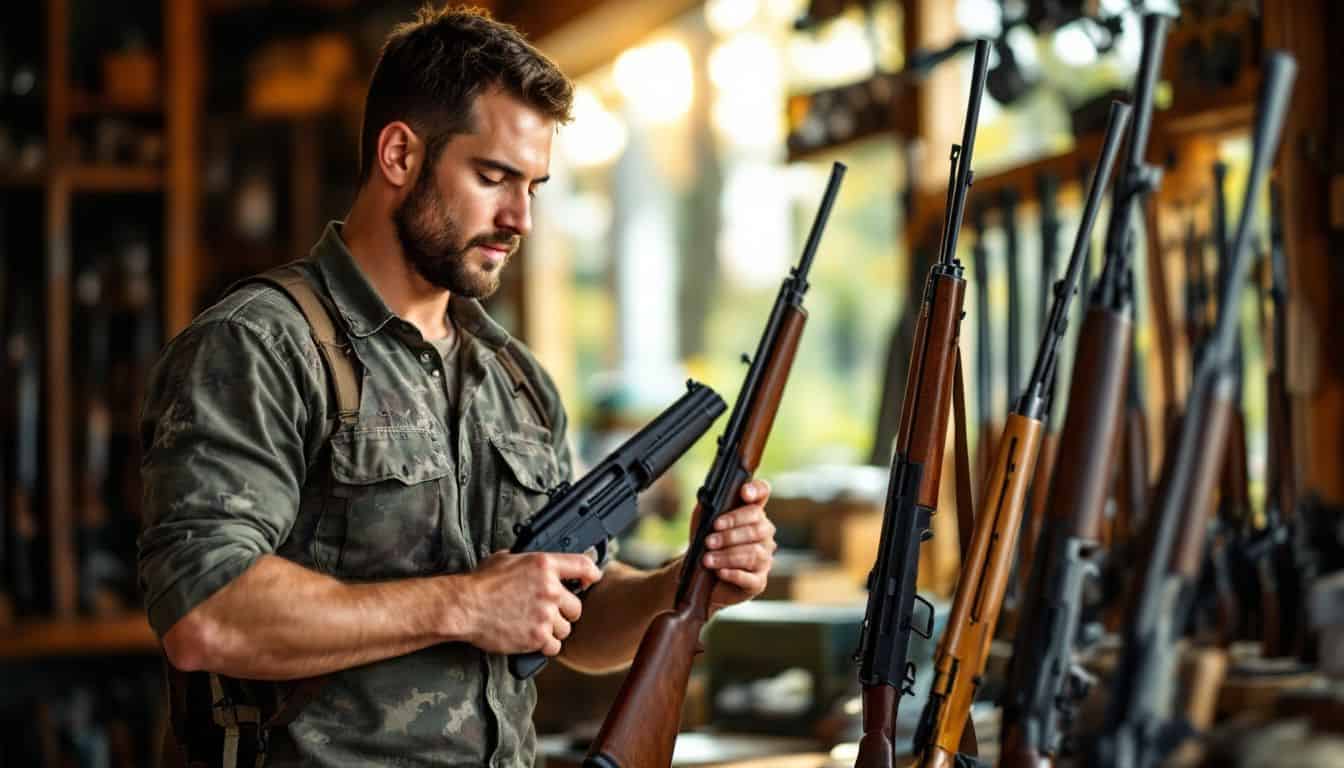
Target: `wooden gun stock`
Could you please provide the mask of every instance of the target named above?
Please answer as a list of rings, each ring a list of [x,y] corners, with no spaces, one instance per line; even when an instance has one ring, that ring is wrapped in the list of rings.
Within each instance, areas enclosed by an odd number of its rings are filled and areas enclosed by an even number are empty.
[[[1200,433],[1187,497],[1179,507],[1185,512],[1172,552],[1170,571],[1191,580],[1195,579],[1203,562],[1204,545],[1207,537],[1208,521],[1212,508],[1212,495],[1222,467],[1231,420],[1232,404],[1226,396],[1214,396],[1207,400],[1207,415],[1203,421],[1205,429]]]
[[[884,684],[865,688],[863,702],[863,732],[854,768],[894,768],[895,761],[894,728],[898,697],[902,695],[899,689]]]
[[[690,599],[672,610],[659,614],[646,630],[633,664],[585,761],[585,765],[603,768],[632,768],[636,766],[670,766],[694,655],[700,651],[700,633],[708,617],[708,604],[715,577],[701,568],[694,579]]]
[[[983,495],[987,505],[977,513],[975,534],[965,558],[948,624],[937,650],[932,696],[927,714],[932,727],[920,761],[925,768],[953,764],[960,747],[971,704],[985,666],[1009,578],[1013,551],[1024,512],[1027,489],[1034,471],[1043,431],[1041,421],[1011,412],[998,443],[999,451]]]

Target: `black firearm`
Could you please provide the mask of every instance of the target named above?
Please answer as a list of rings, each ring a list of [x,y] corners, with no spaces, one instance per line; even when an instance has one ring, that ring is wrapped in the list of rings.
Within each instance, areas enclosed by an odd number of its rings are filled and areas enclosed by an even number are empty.
[[[1149,528],[1149,557],[1141,575],[1141,586],[1125,622],[1124,647],[1117,667],[1105,726],[1088,764],[1116,768],[1149,768],[1158,764],[1192,731],[1190,725],[1173,712],[1173,684],[1177,642],[1188,619],[1190,591],[1202,563],[1212,491],[1222,465],[1233,394],[1233,347],[1240,314],[1236,309],[1250,263],[1250,231],[1255,205],[1276,152],[1297,66],[1291,56],[1275,52],[1266,58],[1256,117],[1251,165],[1243,204],[1231,248],[1232,268],[1223,286],[1218,320],[1201,354],[1179,428],[1163,464],[1163,473]]]
[[[959,331],[965,292],[964,269],[956,257],[957,240],[972,179],[971,162],[987,70],[989,42],[976,43],[970,93],[961,145],[953,145],[948,193],[939,258],[927,276],[904,397],[900,429],[892,462],[877,558],[869,578],[869,596],[857,657],[862,694],[863,731],[855,768],[891,768],[895,763],[894,729],[901,696],[913,693],[915,667],[907,658],[912,631],[928,638],[932,633],[933,607],[915,593],[920,544],[931,536],[931,521],[937,507],[948,415],[951,407]],[[924,604],[927,616],[921,623],[916,620],[916,601]]]
[[[1309,533],[1300,516],[1292,436],[1291,403],[1287,390],[1285,365],[1287,344],[1287,270],[1284,251],[1281,203],[1277,184],[1270,183],[1270,246],[1264,262],[1259,309],[1265,352],[1267,415],[1265,525],[1246,540],[1242,547],[1248,560],[1255,564],[1261,589],[1262,653],[1267,658],[1295,657],[1307,662],[1315,660],[1307,629],[1310,625],[1306,604],[1307,589],[1320,573],[1320,562]]]
[[[807,277],[847,167],[835,162],[800,260],[782,284],[724,432],[719,439],[716,456],[697,495],[696,522],[682,566],[672,609],[659,613],[648,625],[627,675],[583,763],[590,768],[664,768],[670,766],[693,660],[700,649],[700,634],[710,615],[712,594],[719,577],[703,563],[707,537],[713,533],[717,519],[740,502],[742,487],[749,482],[759,465],[794,362],[807,317],[803,304],[808,287]]]
[[[1094,303],[1124,312],[1128,362],[1123,367],[1126,402],[1122,408],[1116,439],[1119,455],[1107,462],[1116,510],[1107,539],[1110,553],[1105,565],[1103,591],[1109,599],[1122,592],[1129,575],[1125,551],[1133,546],[1132,533],[1147,507],[1148,473],[1146,425],[1138,384],[1136,347],[1133,332],[1135,309],[1134,249],[1137,237],[1134,219],[1143,213],[1143,200],[1158,187],[1162,169],[1145,161],[1153,108],[1153,98],[1170,19],[1160,14],[1145,14],[1143,25],[1143,46],[1134,89],[1135,116],[1124,163],[1113,188],[1111,214],[1103,249],[1103,264]],[[1119,614],[1112,599],[1111,621],[1118,621]]]
[[[1060,462],[1055,469],[1045,505],[1051,523],[1044,526],[1017,629],[1003,714],[1002,765],[1019,767],[1052,765],[1058,756],[1089,678],[1074,661],[1078,646],[1085,586],[1098,575],[1105,508],[1122,421],[1130,359],[1132,325],[1132,293],[1124,288],[1132,262],[1131,219],[1136,196],[1156,182],[1144,159],[1151,118],[1153,94],[1169,20],[1157,14],[1144,17],[1144,45],[1134,91],[1129,142],[1114,188],[1102,272],[1092,289],[1078,338],[1059,450]],[[1079,281],[1086,272],[1086,245],[1084,241]]]
[[[1263,590],[1253,563],[1246,555],[1246,543],[1253,533],[1248,485],[1245,420],[1241,406],[1244,377],[1244,363],[1240,323],[1235,332],[1232,359],[1233,391],[1225,462],[1222,469],[1215,528],[1204,567],[1214,589],[1202,592],[1203,597],[1212,599],[1211,612],[1217,637],[1226,645],[1237,639],[1257,637],[1263,622],[1257,614],[1260,607],[1255,599]],[[1227,238],[1225,194],[1226,164],[1220,161],[1213,164],[1213,238],[1217,260],[1217,284],[1221,293],[1230,278],[1231,261]],[[1231,307],[1218,307],[1219,312],[1239,312],[1241,295],[1237,294]]]
[[[511,552],[584,553],[593,551],[599,564],[606,563],[609,541],[629,528],[638,516],[637,496],[677,461],[712,425],[727,407],[722,397],[706,385],[689,380],[686,393],[574,484],[564,483],[552,492],[549,502],[532,517],[515,526],[516,539]],[[517,679],[529,678],[544,667],[548,660],[544,653],[513,654],[509,660],[510,671]]]

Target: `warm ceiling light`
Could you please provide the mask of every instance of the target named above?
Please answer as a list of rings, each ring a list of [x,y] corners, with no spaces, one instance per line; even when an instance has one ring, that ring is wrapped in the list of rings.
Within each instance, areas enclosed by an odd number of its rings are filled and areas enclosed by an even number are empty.
[[[674,122],[686,114],[693,98],[693,79],[691,57],[685,45],[676,40],[660,40],[623,52],[616,60],[613,73],[617,85],[637,119],[654,123]]]

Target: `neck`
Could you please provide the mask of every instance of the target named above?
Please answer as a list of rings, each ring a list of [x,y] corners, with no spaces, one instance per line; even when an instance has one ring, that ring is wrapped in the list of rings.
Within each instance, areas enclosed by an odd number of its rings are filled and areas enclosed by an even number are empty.
[[[394,314],[415,326],[428,341],[451,336],[453,329],[447,318],[447,308],[451,295],[449,291],[429,283],[415,271],[405,255],[392,218],[392,205],[376,200],[367,185],[359,193],[346,218],[342,231],[342,238],[363,274]]]

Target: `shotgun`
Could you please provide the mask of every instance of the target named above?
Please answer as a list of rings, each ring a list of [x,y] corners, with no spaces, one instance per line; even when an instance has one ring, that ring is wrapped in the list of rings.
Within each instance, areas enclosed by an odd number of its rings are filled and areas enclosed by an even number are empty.
[[[1255,206],[1276,151],[1297,65],[1290,56],[1275,52],[1266,58],[1256,117],[1250,171],[1236,231],[1231,246],[1232,267],[1223,286],[1218,319],[1201,353],[1179,429],[1163,464],[1163,474],[1151,519],[1148,558],[1142,573],[1141,588],[1126,619],[1124,645],[1116,672],[1105,726],[1093,750],[1091,765],[1115,768],[1149,768],[1160,763],[1192,730],[1173,710],[1173,682],[1177,642],[1188,618],[1190,591],[1202,562],[1212,490],[1221,469],[1233,395],[1233,346],[1239,319],[1236,297],[1241,294],[1250,262],[1250,228]]]
[[[1046,508],[1049,517],[1029,581],[1028,598],[1018,624],[1003,711],[1001,765],[1013,768],[1044,768],[1053,764],[1091,678],[1073,661],[1079,644],[1085,587],[1099,577],[1104,514],[1122,424],[1131,352],[1132,293],[1123,289],[1133,259],[1129,238],[1131,208],[1137,196],[1155,183],[1155,175],[1144,162],[1154,89],[1169,20],[1156,14],[1144,18],[1143,52],[1135,87],[1133,121],[1126,158],[1115,185],[1102,272],[1092,291],[1078,338],[1059,450],[1061,461],[1050,484]]]
[[[1090,187],[1065,277],[1057,284],[1048,320],[1029,378],[999,437],[997,456],[982,495],[983,505],[975,520],[975,531],[964,557],[948,625],[939,643],[935,659],[935,679],[915,739],[920,767],[950,768],[958,763],[958,753],[968,751],[962,737],[969,731],[970,708],[982,678],[1007,585],[1014,548],[1025,505],[1027,487],[1033,473],[1046,415],[1046,389],[1067,325],[1069,303],[1076,292],[1083,254],[1129,118],[1130,106],[1113,101],[1097,171]]]
[[[726,409],[726,403],[714,390],[700,383],[688,380],[686,393],[575,483],[563,483],[550,493],[550,499],[543,508],[526,520],[515,525],[516,538],[511,552],[585,553],[592,550],[599,565],[606,564],[610,540],[628,529],[638,517],[637,495],[667,471],[711,426]],[[540,652],[511,655],[508,662],[510,672],[518,679],[529,678],[545,666],[549,659]]]
[[[592,768],[666,768],[670,766],[693,657],[700,649],[700,633],[711,612],[710,600],[717,576],[703,565],[706,538],[714,531],[715,519],[739,503],[742,486],[751,480],[766,445],[807,319],[802,303],[808,288],[807,276],[846,169],[836,162],[799,262],[782,285],[723,435],[719,439],[716,457],[697,495],[696,526],[684,559],[673,609],[658,614],[646,629],[632,665],[583,764]]]
[[[892,461],[877,558],[869,577],[868,601],[857,656],[859,681],[862,689],[863,731],[855,768],[891,768],[895,762],[894,731],[901,696],[914,694],[915,665],[907,660],[911,632],[932,636],[933,606],[915,593],[920,544],[931,536],[931,521],[937,506],[947,425],[952,401],[959,331],[965,294],[964,269],[956,257],[956,247],[972,177],[971,162],[987,70],[989,41],[979,41],[975,47],[971,88],[961,144],[952,146],[947,203],[938,258],[926,279],[901,413],[901,424]],[[916,621],[916,603],[925,607],[923,629]]]

